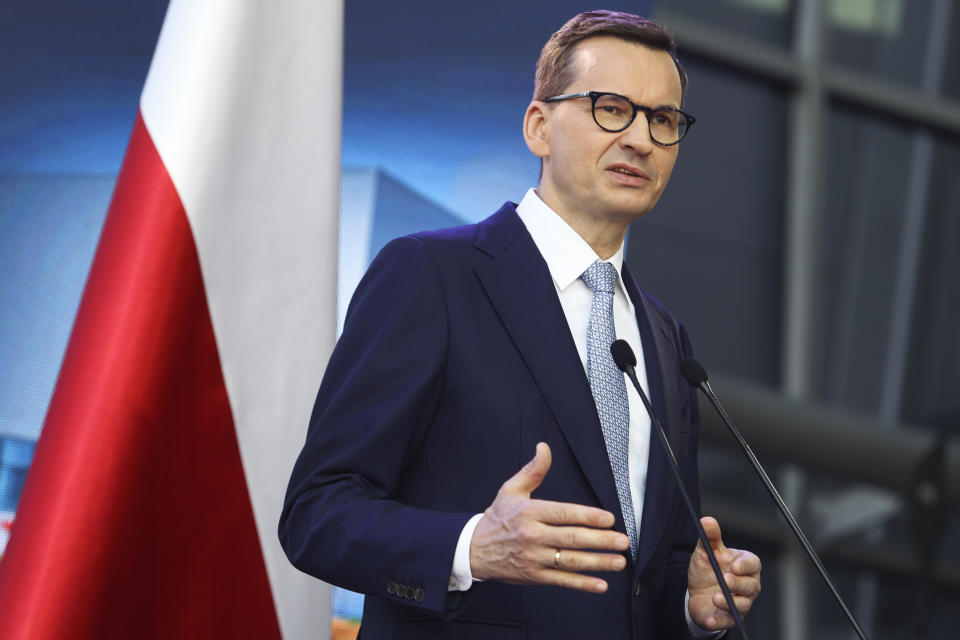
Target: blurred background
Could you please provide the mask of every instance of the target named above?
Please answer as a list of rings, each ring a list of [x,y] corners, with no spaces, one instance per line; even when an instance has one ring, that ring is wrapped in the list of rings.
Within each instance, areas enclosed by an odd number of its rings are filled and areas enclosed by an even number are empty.
[[[674,32],[691,81],[685,109],[697,117],[659,207],[631,228],[626,258],[643,286],[667,305],[689,328],[698,358],[823,559],[855,614],[873,639],[954,638],[960,604],[960,405],[955,364],[960,356],[960,81],[960,9],[953,0],[647,0],[606,6],[654,16]],[[0,322],[0,553],[16,509],[123,155],[167,2],[7,0],[0,7]],[[539,166],[523,144],[520,127],[540,46],[568,17],[591,7],[568,1],[459,3],[435,0],[390,3],[346,0],[339,294],[341,313],[367,263],[388,239],[407,232],[480,220],[535,185]],[[705,513],[719,516],[728,545],[756,551],[764,560],[764,592],[748,619],[754,637],[848,639],[852,631],[728,435],[705,404],[700,464]],[[335,591],[336,635],[354,634],[362,598]]]

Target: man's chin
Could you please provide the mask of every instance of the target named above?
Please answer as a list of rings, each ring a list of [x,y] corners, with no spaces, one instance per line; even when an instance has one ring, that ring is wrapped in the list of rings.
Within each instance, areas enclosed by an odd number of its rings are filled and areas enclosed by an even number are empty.
[[[652,210],[653,205],[647,202],[639,203],[635,201],[621,202],[611,203],[608,209],[608,216],[610,219],[630,223],[643,217]]]

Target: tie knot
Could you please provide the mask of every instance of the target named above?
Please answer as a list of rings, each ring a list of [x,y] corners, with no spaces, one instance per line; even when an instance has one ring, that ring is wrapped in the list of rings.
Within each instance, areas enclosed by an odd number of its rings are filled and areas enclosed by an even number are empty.
[[[617,276],[616,268],[612,264],[598,260],[592,264],[580,277],[596,296],[597,292],[611,294],[614,292]]]

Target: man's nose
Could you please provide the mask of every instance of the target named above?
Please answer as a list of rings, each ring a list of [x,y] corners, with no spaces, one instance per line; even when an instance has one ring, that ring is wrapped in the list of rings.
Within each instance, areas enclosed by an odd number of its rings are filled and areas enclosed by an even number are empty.
[[[656,144],[652,139],[650,135],[649,126],[648,122],[642,113],[638,113],[637,117],[623,133],[620,139],[620,146],[625,149],[631,150],[636,154],[645,156],[652,152]]]

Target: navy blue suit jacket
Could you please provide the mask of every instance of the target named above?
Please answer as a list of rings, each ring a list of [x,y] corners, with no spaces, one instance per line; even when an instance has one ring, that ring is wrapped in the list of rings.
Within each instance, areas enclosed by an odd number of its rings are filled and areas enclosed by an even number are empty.
[[[544,586],[517,586],[493,581],[476,583],[467,592],[447,593],[457,536],[469,518],[489,506],[502,483],[533,456],[537,441],[546,441],[552,449],[552,467],[533,497],[602,507],[617,515],[616,529],[624,531],[616,490],[589,385],[546,264],[510,202],[480,224],[414,235],[392,241],[378,254],[353,297],[342,335],[332,355],[317,397],[305,445],[293,470],[280,523],[280,540],[293,565],[330,583],[367,594],[360,635],[363,640],[385,638],[685,638],[683,605],[687,566],[697,536],[668,468],[659,437],[652,433],[638,557],[621,572],[602,574],[610,586],[605,594],[590,594]],[[636,309],[653,405],[666,429],[692,495],[699,501],[696,456],[698,421],[695,394],[679,373],[678,362],[691,354],[686,332],[660,304],[640,289],[624,265],[623,276]]]

